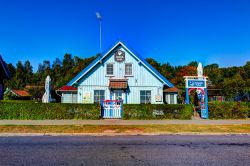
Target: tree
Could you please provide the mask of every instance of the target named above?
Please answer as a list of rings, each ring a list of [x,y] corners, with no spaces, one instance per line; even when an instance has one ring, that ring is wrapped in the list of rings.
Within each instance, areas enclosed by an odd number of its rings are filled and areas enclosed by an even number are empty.
[[[25,86],[25,77],[24,79],[23,75],[25,71],[24,67],[21,61],[18,61],[17,65],[16,66],[16,74],[13,80],[14,84],[15,83],[13,88],[19,89],[23,89]]]
[[[216,85],[217,87],[221,87],[221,83],[223,82],[223,73],[221,72],[224,72],[220,69],[218,64],[211,64],[204,67],[204,73],[207,77],[208,76],[209,81],[211,81],[213,85]]]
[[[168,79],[173,79],[176,73],[175,72],[175,67],[172,66],[168,63],[164,64],[163,64],[161,68],[161,72],[160,73],[164,75],[162,76],[164,76]]]
[[[193,61],[189,63],[188,66],[191,66],[198,67],[198,62],[197,61]]]
[[[161,67],[161,64],[157,62],[157,61],[152,58],[148,58],[145,60],[157,70],[160,71]]]
[[[240,94],[242,94],[246,92],[245,86],[245,82],[239,74],[236,75],[232,78],[226,78],[223,83],[223,90],[226,95],[230,97],[235,97],[235,95]]]
[[[53,62],[52,69],[52,76],[51,78],[54,83],[56,89],[59,88],[60,88],[60,84],[59,83],[62,76],[62,74],[61,69],[62,69],[61,65],[62,63],[59,58],[55,58],[57,59]]]
[[[24,69],[24,75],[25,83],[26,85],[32,83],[33,79],[32,81],[33,77],[33,68],[28,60],[26,62],[25,60]]]
[[[72,59],[72,55],[67,53],[64,55],[62,70],[64,75],[67,75],[71,70],[74,65],[74,60]]]

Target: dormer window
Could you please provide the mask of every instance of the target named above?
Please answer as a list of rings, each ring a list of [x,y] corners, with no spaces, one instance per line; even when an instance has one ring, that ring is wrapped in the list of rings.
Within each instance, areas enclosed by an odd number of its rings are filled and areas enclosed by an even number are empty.
[[[114,75],[114,66],[113,65],[115,64],[110,63],[106,65],[106,75]]]
[[[130,63],[126,63],[125,66],[125,76],[131,76],[132,74],[132,64]]]

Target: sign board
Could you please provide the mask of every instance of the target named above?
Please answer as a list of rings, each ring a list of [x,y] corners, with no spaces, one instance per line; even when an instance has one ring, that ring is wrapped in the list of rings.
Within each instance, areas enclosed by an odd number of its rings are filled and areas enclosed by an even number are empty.
[[[121,50],[119,50],[115,53],[114,57],[116,62],[121,62],[125,61],[125,52]]]
[[[162,100],[162,96],[160,95],[156,95],[155,98],[156,103],[157,102],[161,102]]]
[[[187,80],[187,84],[188,88],[205,88],[205,80]]]
[[[83,99],[83,103],[91,103],[91,93],[89,92],[84,92]]]

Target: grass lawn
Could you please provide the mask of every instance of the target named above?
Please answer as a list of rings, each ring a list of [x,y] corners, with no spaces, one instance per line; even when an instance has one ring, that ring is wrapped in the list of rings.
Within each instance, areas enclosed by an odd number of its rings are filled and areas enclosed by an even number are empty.
[[[4,125],[0,126],[0,133],[96,133],[139,133],[137,134],[144,133],[158,133],[162,134],[167,133],[165,134],[172,133],[250,133],[250,125],[248,124],[225,125],[197,125],[193,124],[189,125],[177,124],[171,124],[167,125],[123,125],[119,126],[107,125],[51,125],[12,125]]]

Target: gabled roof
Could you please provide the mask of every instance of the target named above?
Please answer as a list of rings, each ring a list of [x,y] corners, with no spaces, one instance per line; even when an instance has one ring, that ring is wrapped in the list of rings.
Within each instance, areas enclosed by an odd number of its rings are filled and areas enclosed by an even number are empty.
[[[64,86],[60,88],[56,91],[77,91],[77,88],[70,86]]]
[[[27,91],[23,90],[16,90],[12,89],[11,91],[16,95],[20,97],[30,97],[31,96]]]
[[[3,60],[0,54],[0,69],[2,66],[2,68],[4,72],[3,74],[5,74],[4,77],[5,78],[10,78],[10,74],[7,67],[5,62]]]
[[[171,87],[171,88],[164,89],[163,92],[177,92],[177,93],[181,91],[179,89],[175,87]]]
[[[163,76],[153,67],[143,58],[138,55],[136,55],[126,46],[120,41],[105,53],[103,55],[99,56],[89,65],[84,69],[75,77],[66,85],[71,86],[73,85],[78,81],[85,75],[94,67],[99,63],[107,56],[116,48],[121,45],[124,48],[132,55],[142,64],[149,70],[160,80],[166,85],[169,87],[173,87],[174,85],[168,80]]]

